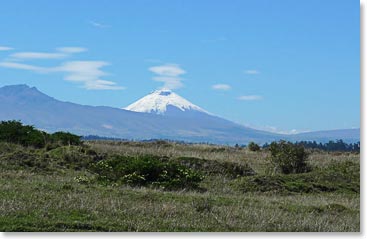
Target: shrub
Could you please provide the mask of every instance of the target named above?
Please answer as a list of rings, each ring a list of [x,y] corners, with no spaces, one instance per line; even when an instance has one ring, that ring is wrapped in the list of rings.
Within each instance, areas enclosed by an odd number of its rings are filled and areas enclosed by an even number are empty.
[[[39,148],[44,147],[46,142],[46,133],[35,129],[33,126],[23,126],[21,122],[13,120],[14,121],[1,121],[0,126],[0,141],[10,142],[11,143],[20,144],[24,146],[33,146]]]
[[[82,144],[81,137],[70,133],[68,132],[56,132],[51,135],[51,140],[55,143],[57,143],[63,145],[80,145]]]
[[[250,142],[248,145],[249,150],[252,151],[260,151],[260,146],[257,144],[253,142]]]
[[[200,171],[206,174],[211,175],[215,174],[229,177],[234,178],[241,176],[247,176],[256,174],[255,172],[248,164],[244,163],[241,164],[227,161],[221,162],[217,160],[211,160],[193,157],[179,157],[174,160],[173,158],[174,162],[192,169],[195,170]]]
[[[308,156],[303,146],[296,145],[289,142],[283,141],[278,142],[272,142],[269,147],[270,153],[271,153],[270,160],[278,171],[285,174],[296,173],[302,173],[310,171],[310,167],[307,163],[306,160]]]
[[[98,176],[98,180],[104,183],[117,182],[134,186],[145,186],[149,185],[156,186],[166,189],[193,188],[197,188],[199,183],[205,178],[199,173],[184,166],[171,161],[154,156],[141,156],[137,157],[115,156],[109,159],[100,161],[93,165],[92,169]]]
[[[70,133],[62,132],[57,132],[51,135],[45,132],[35,129],[34,126],[24,125],[19,121],[11,120],[13,121],[0,121],[0,141],[12,143],[17,144],[24,146],[32,146],[36,148],[45,148],[49,150],[65,145],[82,145],[81,137]]]
[[[360,189],[360,177],[359,173],[360,169],[359,163],[347,161],[345,162],[338,162],[324,169],[317,169],[311,172],[300,174],[290,174],[286,175],[282,174],[274,175],[260,175],[240,178],[233,182],[233,186],[244,192],[273,192],[296,193],[318,193],[329,192],[352,193],[359,193]]]

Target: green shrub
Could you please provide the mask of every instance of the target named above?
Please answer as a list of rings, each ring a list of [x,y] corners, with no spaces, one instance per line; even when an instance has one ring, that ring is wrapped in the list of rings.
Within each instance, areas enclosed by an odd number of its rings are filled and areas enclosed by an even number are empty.
[[[260,146],[257,144],[253,142],[250,142],[248,145],[249,150],[252,151],[260,151]]]
[[[255,172],[248,164],[244,163],[241,164],[233,162],[226,161],[222,162],[215,160],[209,160],[200,158],[192,157],[179,157],[173,160],[177,163],[197,171],[201,171],[206,174],[211,175],[215,174],[220,175],[224,175],[231,178],[235,178],[240,176],[244,176],[255,175]]]
[[[70,133],[68,132],[56,132],[51,135],[51,141],[62,145],[80,145],[82,144],[81,137]]]
[[[282,174],[274,175],[261,175],[249,177],[243,177],[237,180],[233,184],[233,186],[238,188],[244,192],[281,192],[304,193],[338,192],[349,193],[359,193],[360,188],[359,163],[348,162],[338,162],[324,169],[315,170],[311,172],[300,174],[290,174],[286,175]]]
[[[104,183],[116,182],[133,186],[145,186],[149,185],[156,186],[166,189],[197,188],[199,183],[205,178],[199,173],[179,164],[154,156],[141,156],[135,157],[115,156],[109,159],[100,161],[93,165],[92,169],[98,176],[98,180]]]
[[[283,141],[278,142],[272,142],[269,147],[269,149],[271,154],[270,159],[271,163],[274,165],[276,170],[281,172],[285,174],[296,173],[302,173],[310,171],[310,167],[306,161],[308,155],[303,146],[293,144],[289,142]]]
[[[0,141],[3,141],[11,143],[20,144],[24,146],[33,146],[39,148],[44,147],[46,143],[46,133],[35,129],[33,126],[23,126],[21,122],[13,120],[14,121],[1,121],[0,126]]]
[[[0,141],[17,144],[24,146],[31,146],[37,148],[45,148],[49,150],[56,148],[60,146],[71,145],[82,145],[81,137],[70,133],[62,132],[57,132],[51,135],[45,132],[35,129],[34,126],[24,125],[19,121],[11,120],[13,121],[0,121]]]

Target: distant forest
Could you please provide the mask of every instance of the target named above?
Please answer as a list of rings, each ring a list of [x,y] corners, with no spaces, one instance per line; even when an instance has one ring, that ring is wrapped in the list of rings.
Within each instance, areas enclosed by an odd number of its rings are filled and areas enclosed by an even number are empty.
[[[354,143],[349,143],[351,144],[346,143],[342,140],[338,140],[336,141],[330,141],[326,143],[318,143],[315,141],[300,141],[295,143],[296,145],[300,145],[308,149],[317,149],[332,152],[330,151],[350,152],[360,152],[360,142]],[[263,148],[265,148],[269,147],[269,144],[265,144],[264,143]]]
[[[331,152],[339,151],[342,152],[360,152],[360,142],[348,144],[342,140],[338,140],[334,141],[330,141],[326,143],[319,143],[315,141],[298,141],[293,144],[302,146],[307,149],[317,149],[326,151]],[[130,141],[132,140],[106,137],[102,137],[93,135],[88,135],[90,136],[86,136],[82,137],[82,140],[101,140],[122,141]],[[196,143],[192,143],[183,141],[168,140],[156,139],[152,139],[150,140],[139,140],[142,142],[149,142],[162,141],[173,142],[183,144],[194,144]],[[236,144],[235,147],[238,148],[243,148],[248,146],[244,144],[242,145]],[[261,148],[265,149],[269,147],[270,144],[266,143],[261,147]],[[203,144],[209,144],[211,143],[207,143],[203,142]]]

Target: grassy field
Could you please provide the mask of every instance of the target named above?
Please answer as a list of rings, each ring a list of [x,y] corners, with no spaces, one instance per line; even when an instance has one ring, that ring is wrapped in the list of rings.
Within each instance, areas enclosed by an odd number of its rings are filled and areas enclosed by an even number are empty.
[[[359,154],[341,153],[311,152],[308,160],[313,170],[307,173],[286,175],[274,173],[272,165],[267,159],[269,155],[268,151],[252,152],[244,148],[208,145],[188,145],[165,142],[129,142],[91,141],[82,146],[65,146],[50,150],[26,148],[21,146],[7,143],[0,143],[0,231],[238,231],[253,232],[274,231],[321,232],[360,232]],[[117,182],[97,180],[102,177],[88,166],[106,160],[113,155],[121,157],[142,157],[150,155],[183,165],[200,173],[204,178],[197,187],[169,190],[151,185],[135,186]]]

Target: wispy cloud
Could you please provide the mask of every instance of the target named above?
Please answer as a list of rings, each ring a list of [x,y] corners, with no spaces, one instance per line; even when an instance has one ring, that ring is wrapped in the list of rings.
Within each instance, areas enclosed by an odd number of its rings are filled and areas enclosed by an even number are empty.
[[[60,59],[65,58],[69,55],[62,53],[55,53],[37,52],[19,52],[10,55],[10,58],[18,60],[22,60],[41,59]]]
[[[260,130],[265,131],[266,131],[279,134],[284,134],[288,135],[301,133],[310,132],[309,130],[301,130],[293,129],[289,130],[279,129],[278,127],[272,126],[256,126],[246,125],[249,127]]]
[[[62,48],[57,48],[56,50],[63,53],[70,54],[79,53],[87,51],[87,49],[82,47],[60,47]]]
[[[262,96],[258,95],[244,95],[240,96],[237,98],[238,100],[247,101],[253,101],[262,100],[263,98]]]
[[[77,82],[82,83],[84,87],[89,90],[118,90],[125,89],[124,87],[118,86],[115,82],[99,79],[103,76],[109,75],[100,69],[110,64],[108,62],[100,61],[69,61],[58,67],[54,68],[55,71],[63,72],[67,73],[64,79],[68,81]]]
[[[260,74],[261,73],[257,70],[245,70],[245,74],[254,75]]]
[[[183,79],[179,76],[186,73],[186,71],[182,69],[179,65],[175,64],[166,64],[164,65],[150,67],[149,70],[150,71],[158,75],[158,76],[153,77],[153,80],[161,82],[165,83],[164,84],[163,88],[174,89],[180,88],[183,86],[182,81]]]
[[[6,51],[13,50],[13,48],[4,46],[0,46],[0,51]]]
[[[78,47],[61,47],[56,49],[56,52],[18,52],[10,55],[9,54],[10,60],[36,60],[41,59],[45,60],[50,59],[63,59],[68,57],[72,55],[72,54],[79,53],[87,51],[87,49],[86,48]]]
[[[219,90],[226,91],[231,89],[231,86],[226,84],[214,84],[216,85],[212,85],[212,89],[217,90]]]
[[[109,25],[94,21],[89,21],[89,25],[90,24],[95,27],[98,28],[110,28],[111,26]]]
[[[0,61],[0,67],[30,71],[41,74],[58,73],[64,73],[64,80],[74,82],[81,84],[83,88],[90,90],[121,90],[125,88],[112,81],[103,80],[102,77],[109,75],[101,69],[110,63],[103,61],[68,61],[53,67],[46,67],[20,63],[12,61]],[[17,57],[20,59],[59,59],[63,58],[52,54],[59,54],[68,56],[70,54],[86,51],[86,48],[76,47],[64,47],[60,48],[57,48],[57,50],[65,53],[50,53],[28,52],[17,53],[10,55],[11,59]]]
[[[12,62],[8,62],[4,61],[6,62],[0,62],[0,67],[16,69],[26,70],[33,71],[39,73],[48,73],[49,71],[49,69],[47,68],[35,66],[27,64],[18,63]]]

